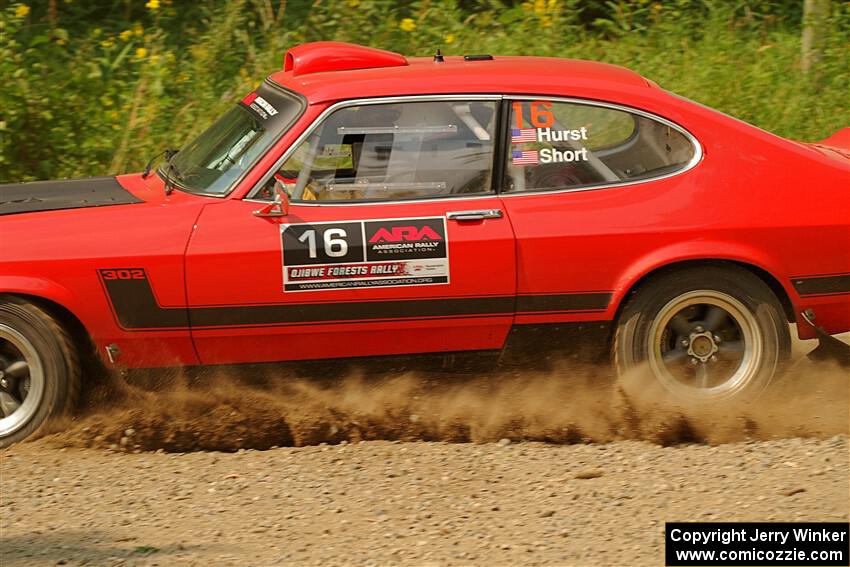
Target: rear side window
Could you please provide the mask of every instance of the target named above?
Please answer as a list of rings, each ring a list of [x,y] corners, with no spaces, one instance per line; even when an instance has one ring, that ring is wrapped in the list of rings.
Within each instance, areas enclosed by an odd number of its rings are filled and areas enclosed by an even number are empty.
[[[458,100],[365,104],[341,108],[326,118],[312,134],[300,144],[275,174],[274,179],[283,183],[294,201],[373,201],[473,195],[491,191],[492,160],[496,127],[496,101]]]
[[[684,133],[670,125],[639,114],[609,107],[573,102],[561,102],[542,100],[512,101],[506,172],[504,191],[515,192],[583,188],[659,177],[685,168],[696,155],[696,147]]]

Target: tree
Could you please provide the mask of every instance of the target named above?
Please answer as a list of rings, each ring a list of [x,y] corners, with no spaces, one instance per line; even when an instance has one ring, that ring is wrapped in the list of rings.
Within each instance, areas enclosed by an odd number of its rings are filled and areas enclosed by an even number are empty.
[[[816,69],[822,54],[823,39],[826,34],[830,9],[830,0],[804,0],[803,13],[802,47],[801,68],[804,73],[808,74],[811,70]]]

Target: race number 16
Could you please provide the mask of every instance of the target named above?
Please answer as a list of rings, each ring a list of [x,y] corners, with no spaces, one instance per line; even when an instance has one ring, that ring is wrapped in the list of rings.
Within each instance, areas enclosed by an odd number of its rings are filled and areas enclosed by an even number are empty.
[[[284,252],[284,259],[287,265],[296,265],[353,262],[363,262],[362,227],[361,223],[342,223],[292,225],[285,228],[282,235]]]
[[[323,239],[324,245],[324,253],[329,257],[336,258],[345,256],[348,252],[348,244],[346,240],[346,232],[342,229],[331,229],[325,230]],[[313,229],[307,229],[298,239],[299,242],[307,243],[309,256],[312,259],[317,258],[316,239],[316,231]]]
[[[523,119],[525,115],[531,125],[537,128],[545,128],[552,127],[554,123],[554,116],[550,109],[552,106],[552,102],[542,101],[534,101],[530,102],[513,102],[512,107],[515,127],[519,129],[523,129]],[[529,112],[524,115],[523,109],[523,105],[527,105]]]

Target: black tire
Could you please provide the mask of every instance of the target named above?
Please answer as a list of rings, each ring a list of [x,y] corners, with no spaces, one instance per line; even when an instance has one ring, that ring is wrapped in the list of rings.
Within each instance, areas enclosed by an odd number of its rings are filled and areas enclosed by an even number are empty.
[[[66,329],[48,313],[39,307],[16,297],[0,295],[0,372],[4,372],[0,380],[0,447],[5,447],[44,432],[47,426],[69,413],[74,406],[78,397],[81,383],[79,355]],[[15,402],[20,406],[13,410]]]
[[[628,298],[617,323],[613,350],[615,365],[622,382],[629,373],[647,375],[676,401],[688,404],[711,404],[723,401],[749,401],[759,396],[782,371],[790,354],[791,342],[789,327],[781,305],[772,290],[759,278],[747,270],[730,264],[688,268],[651,277]]]

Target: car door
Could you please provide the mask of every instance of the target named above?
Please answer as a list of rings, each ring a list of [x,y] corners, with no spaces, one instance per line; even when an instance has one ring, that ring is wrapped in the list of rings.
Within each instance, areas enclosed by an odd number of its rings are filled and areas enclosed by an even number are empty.
[[[496,140],[498,101],[495,97],[411,97],[344,102],[329,108],[283,155],[277,165],[245,200],[231,199],[204,208],[186,255],[187,293],[192,334],[201,362],[208,364],[490,349],[501,347],[511,326],[514,311],[516,272],[513,232],[491,185]],[[286,188],[290,203],[287,215],[266,218],[253,214],[268,203],[274,183]]]
[[[659,231],[659,226],[676,227],[677,219],[687,218],[689,191],[678,191],[685,176],[677,176],[697,163],[701,154],[695,140],[681,128],[657,116],[612,104],[573,99],[517,97],[508,100],[510,132],[506,133],[504,184],[501,195],[505,211],[509,216],[517,238],[518,276],[517,324],[537,324],[611,319],[614,315],[613,294],[628,267],[670,242],[670,232]]]

